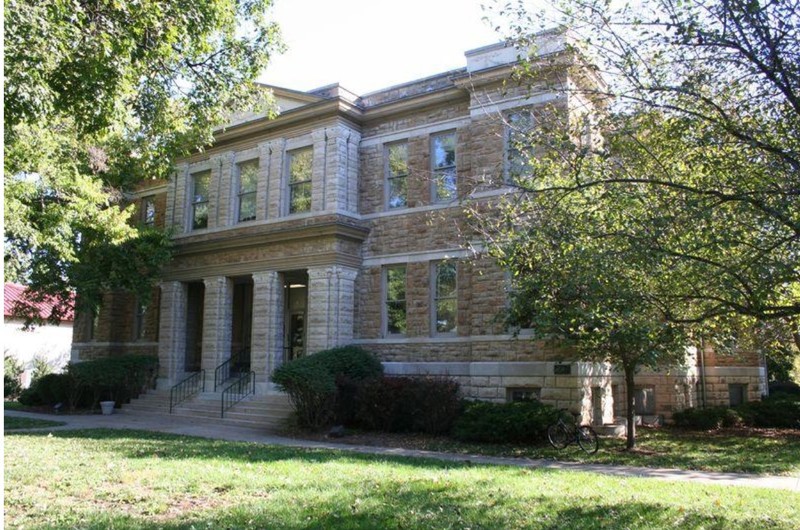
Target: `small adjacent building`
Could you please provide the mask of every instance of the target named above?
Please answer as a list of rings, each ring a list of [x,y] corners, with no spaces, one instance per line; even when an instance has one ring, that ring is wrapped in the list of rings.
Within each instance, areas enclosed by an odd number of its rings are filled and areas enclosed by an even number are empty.
[[[69,362],[73,332],[73,312],[66,312],[57,325],[46,323],[40,325],[26,326],[25,321],[15,310],[16,304],[25,300],[26,286],[14,283],[4,283],[4,318],[3,341],[4,356],[12,356],[20,363],[24,370],[21,377],[22,387],[26,388],[30,385],[35,359],[48,364],[52,371],[59,371]],[[32,304],[40,317],[46,320],[50,317],[53,309],[53,303],[46,300]]]
[[[170,180],[146,184],[135,194],[142,222],[172,231],[176,252],[150,300],[138,300],[125,293],[108,293],[98,315],[78,315],[72,350],[73,361],[125,352],[154,354],[160,358],[159,386],[164,389],[203,369],[210,387],[215,369],[233,356],[254,372],[257,394],[276,393],[268,378],[279,364],[334,346],[355,343],[378,354],[388,374],[445,376],[458,380],[465,397],[496,401],[534,398],[581,413],[585,422],[611,423],[624,405],[623,377],[609,365],[581,362],[570,353],[505,329],[498,317],[507,302],[508,275],[490,259],[474,251],[459,201],[466,197],[486,203],[514,191],[508,184],[524,153],[510,147],[510,139],[519,127],[535,127],[537,111],[547,104],[578,118],[593,112],[591,104],[559,89],[565,84],[587,82],[570,77],[570,55],[563,32],[540,33],[534,58],[542,65],[531,87],[510,81],[518,50],[501,43],[466,52],[466,67],[359,96],[336,84],[305,92],[271,86],[280,111],[276,118],[247,113],[216,134],[212,147],[177,162]],[[664,372],[640,374],[636,405],[641,415],[668,415],[682,407],[757,398],[767,390],[764,362],[755,355],[727,361],[705,352],[687,356],[687,365]]]

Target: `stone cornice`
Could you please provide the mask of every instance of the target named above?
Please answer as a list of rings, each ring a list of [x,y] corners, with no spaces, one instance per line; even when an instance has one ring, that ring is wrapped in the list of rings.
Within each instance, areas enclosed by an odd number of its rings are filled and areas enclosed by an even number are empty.
[[[468,99],[469,95],[468,91],[461,87],[455,86],[451,86],[419,95],[415,95],[367,108],[363,113],[363,120],[373,120],[385,118],[392,115],[399,114],[423,108],[451,102],[460,99]]]
[[[235,234],[228,232],[221,234],[217,237],[205,238],[201,236],[184,238],[176,242],[174,256],[178,257],[237,249],[236,250],[275,244],[279,243],[313,238],[334,237],[360,242],[365,240],[369,231],[366,227],[341,219],[323,221],[309,226],[303,225],[282,227],[273,225],[257,227]]]
[[[275,130],[302,123],[306,121],[317,120],[321,117],[328,117],[343,116],[356,123],[362,121],[363,111],[357,105],[341,98],[337,98],[309,104],[286,112],[274,118],[265,117],[237,125],[215,134],[214,148],[238,141],[248,137],[259,135]]]

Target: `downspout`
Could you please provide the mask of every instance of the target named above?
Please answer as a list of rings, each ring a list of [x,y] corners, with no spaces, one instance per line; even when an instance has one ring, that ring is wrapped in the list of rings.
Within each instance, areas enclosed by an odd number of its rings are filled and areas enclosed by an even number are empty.
[[[700,369],[701,391],[702,408],[706,409],[706,384],[705,361],[705,344],[704,339],[705,338],[701,337],[700,360]]]

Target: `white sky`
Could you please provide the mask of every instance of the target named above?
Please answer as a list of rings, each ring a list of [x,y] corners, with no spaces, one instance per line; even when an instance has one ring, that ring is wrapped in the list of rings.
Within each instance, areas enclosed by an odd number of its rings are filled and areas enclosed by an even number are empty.
[[[500,41],[502,37],[491,29],[488,23],[481,19],[488,13],[481,10],[481,4],[491,4],[491,0],[275,0],[273,11],[288,49],[284,54],[276,57],[258,81],[287,88],[306,91],[336,82],[359,95],[460,67],[466,66],[465,51]]]

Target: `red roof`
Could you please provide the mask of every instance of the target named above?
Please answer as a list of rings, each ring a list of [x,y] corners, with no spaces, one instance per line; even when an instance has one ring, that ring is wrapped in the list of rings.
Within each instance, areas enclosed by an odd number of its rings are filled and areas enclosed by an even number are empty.
[[[46,319],[51,315],[55,301],[51,298],[47,298],[41,302],[32,302],[26,299],[24,295],[27,289],[25,286],[13,283],[4,283],[4,316],[11,317],[15,317],[14,308],[16,302],[28,303],[38,310],[41,318]],[[72,321],[74,318],[72,309],[69,309],[61,320],[64,321]],[[74,295],[72,299],[74,303]]]

